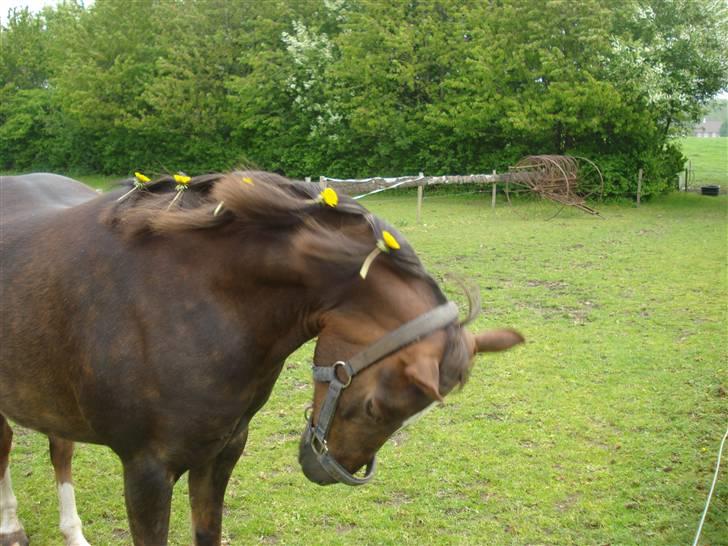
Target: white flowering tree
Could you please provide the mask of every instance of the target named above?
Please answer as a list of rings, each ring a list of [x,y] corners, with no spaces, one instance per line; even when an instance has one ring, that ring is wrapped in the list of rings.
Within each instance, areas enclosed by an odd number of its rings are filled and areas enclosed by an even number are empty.
[[[679,131],[687,124],[697,120],[712,97],[725,88],[728,78],[728,4],[723,0],[640,0],[626,15],[619,33],[613,36],[613,52],[605,61],[607,77],[618,84],[623,94],[634,93],[640,98],[658,120],[663,136]]]
[[[281,38],[292,61],[294,69],[286,81],[286,86],[292,97],[293,107],[302,118],[310,120],[310,136],[336,138],[337,126],[341,120],[341,115],[335,112],[326,97],[326,82],[327,69],[335,59],[336,48],[325,32],[311,28],[299,20],[293,20],[291,32],[283,32]]]

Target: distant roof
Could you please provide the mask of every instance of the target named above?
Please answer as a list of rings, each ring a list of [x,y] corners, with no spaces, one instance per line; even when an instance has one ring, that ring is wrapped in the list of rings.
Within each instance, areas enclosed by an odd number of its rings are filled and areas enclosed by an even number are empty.
[[[697,132],[718,133],[720,131],[721,123],[720,121],[707,120],[699,124],[694,127],[694,131]]]

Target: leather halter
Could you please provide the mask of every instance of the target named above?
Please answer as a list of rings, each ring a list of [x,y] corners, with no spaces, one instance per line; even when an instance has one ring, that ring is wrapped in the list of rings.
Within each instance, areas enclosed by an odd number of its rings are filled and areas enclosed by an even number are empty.
[[[364,369],[397,351],[450,324],[459,317],[456,303],[448,302],[433,309],[404,324],[381,338],[347,361],[337,361],[331,366],[312,366],[314,381],[330,383],[315,428],[312,421],[312,415],[308,417],[308,422],[303,442],[311,447],[318,461],[328,474],[339,482],[351,485],[361,485],[370,481],[374,474],[376,466],[376,456],[368,463],[363,477],[356,477],[350,473],[329,454],[327,443],[327,438],[342,391],[350,385],[354,376]],[[342,373],[346,375],[344,381],[339,377]]]

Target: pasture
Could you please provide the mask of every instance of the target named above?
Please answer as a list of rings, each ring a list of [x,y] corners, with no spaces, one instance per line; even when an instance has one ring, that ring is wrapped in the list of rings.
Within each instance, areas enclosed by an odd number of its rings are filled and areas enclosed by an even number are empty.
[[[728,188],[728,137],[713,138],[683,137],[680,141],[683,154],[691,161],[691,165],[694,172],[691,176],[691,186],[698,187],[705,184],[717,184]]]
[[[414,194],[404,192],[367,199],[366,206],[398,227],[410,240],[428,269],[437,276],[456,271],[480,285],[485,310],[472,328],[516,326],[529,342],[509,352],[478,358],[467,386],[410,428],[401,432],[380,451],[378,475],[370,485],[359,488],[314,486],[303,477],[296,460],[298,439],[304,425],[303,412],[312,395],[310,371],[312,343],[290,357],[268,403],[252,422],[248,447],[232,477],[226,499],[224,534],[229,544],[684,544],[691,543],[711,481],[718,445],[728,420],[728,358],[726,263],[727,199],[678,194],[656,199],[638,209],[623,202],[600,206],[604,220],[568,210],[550,222],[523,220],[500,202],[493,212],[489,195],[432,195],[425,198],[423,225],[415,222]],[[87,538],[94,544],[129,544],[120,465],[108,448],[78,444],[74,464],[77,502]],[[20,516],[34,545],[59,544],[56,492],[44,437],[16,427],[12,469]],[[728,484],[724,467],[703,532],[702,544],[728,544]],[[170,544],[191,543],[186,482],[184,476],[174,492]]]

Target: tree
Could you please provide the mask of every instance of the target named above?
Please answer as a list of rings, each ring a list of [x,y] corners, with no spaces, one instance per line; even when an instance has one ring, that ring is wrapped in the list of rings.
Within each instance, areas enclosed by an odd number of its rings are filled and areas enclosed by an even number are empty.
[[[728,85],[728,6],[714,0],[413,0],[399,3],[376,0],[312,0],[249,2],[214,0],[139,0],[132,2],[97,0],[89,9],[70,1],[36,15],[19,10],[0,32],[0,165],[4,168],[79,168],[121,174],[138,168],[153,172],[219,170],[246,164],[299,176],[323,173],[333,176],[397,175],[422,171],[437,174],[503,170],[527,153],[570,153],[595,159],[607,176],[608,190],[616,194],[631,191],[636,170],[645,169],[645,193],[667,190],[683,158],[669,139],[701,113],[709,97]]]
[[[638,0],[623,16],[613,40],[613,51],[606,63],[606,75],[619,85],[624,95],[646,106],[658,124],[664,137],[670,136],[672,129],[680,130],[680,126],[692,124],[702,116],[703,109],[716,94],[728,86],[728,3],[712,0]]]
[[[10,10],[7,27],[0,27],[0,168],[7,169],[42,161],[44,119],[49,107],[47,49],[44,19],[40,16],[35,16],[26,9]]]

